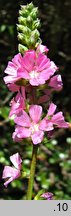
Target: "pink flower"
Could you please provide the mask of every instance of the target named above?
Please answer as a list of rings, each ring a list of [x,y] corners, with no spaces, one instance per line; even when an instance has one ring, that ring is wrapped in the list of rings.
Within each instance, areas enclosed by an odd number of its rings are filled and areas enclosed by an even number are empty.
[[[23,87],[22,86],[23,90],[23,96],[19,91],[16,96],[16,97],[12,99],[10,103],[11,107],[10,114],[9,112],[9,117],[13,116],[15,113],[15,115],[19,113],[21,110],[25,109],[25,88]]]
[[[4,80],[6,84],[16,84],[16,80],[17,81],[21,79],[24,79],[28,81],[33,86],[37,86],[43,84],[45,84],[46,81],[49,80],[52,75],[54,75],[54,74],[57,69],[57,67],[52,60],[51,62],[50,60],[46,55],[41,52],[40,51],[37,55],[37,52],[33,50],[28,50],[30,51],[26,51],[23,57],[19,54],[15,55],[16,56],[12,59],[12,63],[11,60],[8,64],[7,69],[6,67],[5,73],[8,74],[5,78],[4,76]],[[46,50],[46,47],[45,49],[42,50]]]
[[[10,160],[15,167],[16,168],[9,166],[5,166],[4,168],[2,177],[3,179],[8,178],[8,179],[4,184],[4,185],[6,188],[8,184],[19,177],[20,177],[21,173],[20,174],[21,166],[22,161],[20,156],[19,153],[17,153],[15,154],[11,156],[10,155]]]
[[[69,124],[66,122],[65,122],[62,112],[57,112],[59,113],[54,114],[56,109],[56,105],[52,103],[51,102],[47,115],[41,120],[42,111],[42,107],[38,105],[31,105],[29,111],[29,115],[23,110],[17,114],[17,115],[14,120],[17,125],[16,124],[15,132],[13,134],[13,138],[15,141],[19,141],[23,139],[24,138],[31,138],[34,145],[35,144],[41,143],[42,139],[43,141],[44,136],[44,132],[47,131],[48,131],[48,132],[53,130],[55,126],[59,128],[68,128]]]
[[[57,76],[53,76],[50,80],[49,84],[48,85],[53,88],[55,89],[53,90],[61,90],[63,86],[62,79],[61,80],[61,75],[55,75]]]
[[[33,143],[36,144],[41,143],[42,139],[43,141],[44,131],[40,130],[39,128],[41,120],[42,111],[42,107],[38,105],[31,105],[29,111],[29,116],[25,111],[21,111],[17,116],[14,121],[16,121],[14,122],[18,124],[17,125],[14,133],[13,134],[14,141],[16,137],[16,141],[18,141],[17,138],[19,139],[26,138],[30,137],[31,138]]]
[[[60,128],[68,128],[69,126],[69,125],[66,121],[65,123],[64,117],[62,112],[57,112],[59,113],[54,114],[56,110],[56,106],[57,107],[54,103],[51,103],[49,107],[48,112],[45,118],[41,121],[40,128],[42,130],[48,131],[48,124],[50,124],[50,130],[53,130],[55,125],[56,127]]]
[[[53,198],[53,194],[49,192],[45,192],[47,193],[44,193],[40,196],[43,198],[47,199],[48,200],[52,200]]]

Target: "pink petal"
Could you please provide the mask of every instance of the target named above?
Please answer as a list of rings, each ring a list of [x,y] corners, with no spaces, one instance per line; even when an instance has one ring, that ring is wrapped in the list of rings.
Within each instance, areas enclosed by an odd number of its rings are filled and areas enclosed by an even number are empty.
[[[42,107],[38,105],[31,105],[29,111],[30,116],[32,120],[34,123],[38,123],[41,117],[42,113]]]
[[[17,126],[15,130],[16,132],[17,137],[21,139],[24,138],[30,137],[31,133],[31,130],[27,128],[22,128],[24,127]]]
[[[22,57],[20,53],[16,54],[12,60],[12,61],[17,67],[21,67],[20,66],[22,62]]]
[[[5,75],[4,80],[6,84],[10,83],[15,82],[19,79],[19,77],[11,76],[6,76]]]
[[[40,131],[36,132],[32,135],[31,136],[33,144],[36,144],[34,145],[41,143],[43,139],[44,135],[44,132],[43,131]]]
[[[49,69],[51,65],[50,60],[48,57],[45,64],[43,64],[43,67],[41,64],[41,69],[39,65],[38,69],[41,73],[42,72],[43,72]]]
[[[33,50],[28,50],[30,51],[26,51],[25,55],[23,57],[23,64],[24,70],[25,68],[28,72],[32,71],[34,64],[36,56],[36,52]]]
[[[17,92],[19,89],[21,87],[15,84],[11,83],[12,84],[8,84],[8,86],[9,90],[13,92]]]
[[[56,71],[57,69],[58,71],[58,68],[52,60],[51,62],[51,67],[50,67],[53,73],[53,75]]]
[[[45,65],[47,62],[47,56],[45,54],[39,53],[37,59],[36,60],[37,66],[41,67]]]
[[[50,64],[49,67],[44,68],[40,74],[40,78],[46,79],[45,80],[45,81],[49,79],[50,79],[50,78],[55,72],[57,68],[55,64],[52,62],[48,63]]]
[[[18,75],[17,74],[17,67],[13,62],[9,61],[7,67],[4,72],[9,75],[14,76]]]
[[[26,69],[22,68],[18,69],[18,74],[17,72],[18,76],[18,77],[29,80],[29,74]]]
[[[38,79],[34,78],[31,79],[30,77],[29,81],[32,86],[38,86],[39,84]]]
[[[53,76],[50,80],[49,84],[48,85],[56,90],[61,90],[63,85],[61,77],[61,75],[55,75],[57,76]]]
[[[20,164],[21,166],[22,160],[19,154],[19,153],[17,153],[15,154],[11,156],[10,155],[10,160],[17,169],[20,169],[21,168]]]
[[[47,47],[41,44],[37,47],[36,53],[37,52],[38,53],[42,53],[46,52],[46,54],[49,50]]]
[[[12,168],[11,177],[10,176],[9,178],[4,184],[4,185],[6,188],[8,184],[14,180],[20,177],[20,171],[14,168]],[[5,179],[6,178],[9,176],[6,175]]]
[[[17,178],[15,177],[18,176],[20,172],[18,172],[20,171],[10,166],[5,166],[3,172],[2,178],[5,179],[6,178],[13,177],[13,179]]]
[[[14,142],[19,142],[19,144],[22,140],[22,138],[18,138],[17,135],[16,129],[12,136]]]
[[[44,193],[40,196],[43,198],[47,199],[48,200],[52,200],[53,196],[53,194],[49,192],[45,192],[47,193]]]
[[[45,79],[40,76],[40,73],[39,76],[36,78],[32,78],[31,80],[31,77],[29,81],[32,86],[38,86],[42,84],[45,84]]]
[[[20,114],[19,112],[17,116],[14,120],[14,122],[18,124],[19,126],[30,127],[31,121],[30,122],[30,117],[28,115],[25,111],[21,111]]]
[[[68,128],[69,126],[69,125],[66,121],[65,123],[64,117],[62,112],[59,112],[55,114],[52,118],[52,119],[53,124],[57,125],[60,129],[60,127],[64,128]]]
[[[45,131],[50,131],[54,129],[53,127],[53,123],[46,119],[43,119],[40,123],[39,128],[40,130]]]
[[[55,112],[57,106],[53,103],[51,103],[49,107],[47,116],[52,116]]]
[[[49,79],[50,79],[51,76],[55,73],[58,68],[57,67],[53,61],[50,62],[49,58],[48,60],[48,67],[44,68],[42,72],[40,74],[40,78],[46,79],[45,80],[45,81]]]
[[[4,184],[5,187],[7,187],[9,183],[11,183],[13,181],[13,177],[10,177]]]
[[[18,92],[15,98],[16,99],[12,99],[11,104],[11,108],[9,116],[11,117],[12,115],[16,114],[16,115],[21,111],[24,109],[25,109],[25,103],[24,99],[20,93],[21,92]]]

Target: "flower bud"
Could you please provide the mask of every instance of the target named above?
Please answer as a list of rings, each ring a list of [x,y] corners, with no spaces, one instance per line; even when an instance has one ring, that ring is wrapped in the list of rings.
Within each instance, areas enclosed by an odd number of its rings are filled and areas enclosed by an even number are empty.
[[[18,21],[21,25],[25,25],[26,27],[26,18],[22,16],[19,16]]]
[[[31,3],[24,6],[21,6],[21,8],[19,12],[19,16],[18,21],[19,22],[17,26],[18,34],[18,39],[20,43],[19,47],[18,45],[19,52],[23,53],[22,54],[24,53],[27,48],[27,50],[30,49],[35,49],[41,42],[40,38],[40,34],[38,30],[38,29],[40,25],[40,21],[37,17],[38,12],[38,8],[36,7],[34,7],[33,3]]]
[[[22,54],[24,54],[24,52],[28,50],[26,46],[19,44],[18,47],[19,52]]]

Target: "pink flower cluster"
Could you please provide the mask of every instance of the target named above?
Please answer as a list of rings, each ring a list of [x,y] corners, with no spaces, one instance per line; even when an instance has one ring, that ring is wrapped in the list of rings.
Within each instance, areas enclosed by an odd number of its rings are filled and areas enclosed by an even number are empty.
[[[46,55],[47,52],[48,54],[48,50],[47,46],[39,45],[36,50],[27,50],[23,56],[19,53],[10,61],[9,62],[5,72],[8,75],[4,77],[4,80],[8,87],[10,91],[15,92],[16,96],[12,99],[10,104],[11,108],[10,112],[9,117],[14,117],[14,122],[16,123],[15,130],[13,134],[13,140],[19,142],[23,140],[24,138],[28,138],[33,141],[31,142],[35,145],[36,145],[42,142],[44,138],[44,134],[54,130],[54,128],[68,128],[68,124],[64,119],[62,112],[59,112],[55,113],[57,106],[53,103],[50,101],[51,95],[54,90],[58,91],[62,89],[63,84],[62,83],[61,75],[55,74],[55,73],[58,69],[54,62],[49,59]],[[5,187],[9,183],[15,179],[20,176],[21,164],[22,161],[18,153],[10,157],[11,162],[12,162],[15,167],[5,166],[3,173],[3,178],[10,178],[4,183]],[[42,110],[43,111],[41,104],[48,101],[49,99],[50,104],[48,109],[47,110],[47,115],[46,113],[44,118]],[[44,95],[41,94],[38,99],[36,92],[41,89],[41,90]]]
[[[31,50],[29,50],[25,52],[25,53],[23,57],[20,53],[15,56],[12,60],[12,62],[9,62],[7,67],[5,71],[6,74],[8,74],[4,79],[10,90],[14,92],[17,92],[17,95],[12,100],[10,104],[11,106],[10,114],[9,115],[10,117],[14,116],[14,121],[16,124],[15,131],[13,134],[13,140],[18,142],[25,138],[29,138],[32,140],[33,144],[37,144],[41,143],[44,137],[44,133],[47,132],[52,131],[56,127],[60,128],[61,127],[67,128],[69,123],[65,122],[62,112],[59,112],[55,114],[56,106],[56,105],[51,102],[47,113],[45,117],[42,120],[42,106],[39,105],[49,100],[54,88],[56,91],[61,90],[62,86],[62,80],[60,75],[54,75],[57,69],[58,69],[54,62],[49,59],[46,55],[47,52],[48,54],[48,50],[47,46],[39,45],[36,50],[37,51]],[[33,89],[43,84],[45,85],[46,82],[48,84],[45,86],[49,86],[49,90],[47,87],[43,89],[44,95],[40,96],[37,102],[38,105],[34,104],[34,102],[36,95],[34,95],[34,101],[33,98]],[[17,81],[20,81],[24,80],[28,81],[28,83],[25,87],[20,84],[18,85]],[[32,102],[32,106],[28,104],[26,96],[29,94],[30,101]],[[26,103],[30,106],[28,110],[27,110]],[[30,112],[28,116],[28,113],[26,111]]]
[[[32,50],[27,51],[23,57],[22,57],[20,53],[16,55],[15,56],[12,60],[12,63],[11,61],[9,62],[7,67],[5,71],[6,74],[8,74],[4,79],[5,83],[8,84],[9,88],[9,89],[17,91],[18,89],[16,82],[21,79],[26,80],[33,86],[37,86],[40,85],[45,84],[45,82],[49,80],[54,73],[55,73],[58,68],[57,67],[52,60],[51,62],[50,60],[44,53],[44,52],[48,52],[48,50],[45,46],[41,45],[39,45],[36,51]],[[53,77],[49,83],[49,87],[50,86],[56,89],[63,87],[62,86],[61,75],[59,78],[58,74],[53,80]],[[58,88],[56,86],[58,81]]]
[[[50,59],[43,53],[46,49],[38,48],[37,51],[32,50],[26,51],[23,57],[22,56],[20,53],[16,55],[15,56],[12,60],[12,63],[10,60],[7,67],[5,71],[5,72],[7,75],[8,76],[4,77],[4,80],[6,84],[14,84],[21,79],[27,80],[32,86],[36,86],[40,85],[45,84],[46,81],[50,79],[52,75],[56,72],[57,68],[57,67],[52,60],[51,62]]]

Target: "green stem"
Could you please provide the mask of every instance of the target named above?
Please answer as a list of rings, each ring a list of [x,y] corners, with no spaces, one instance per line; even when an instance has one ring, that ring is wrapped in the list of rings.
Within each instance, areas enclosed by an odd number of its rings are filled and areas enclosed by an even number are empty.
[[[28,184],[27,198],[27,200],[32,200],[32,194],[33,190],[34,178],[35,173],[36,165],[37,154],[38,146],[33,145],[32,159],[31,163],[30,176]]]

